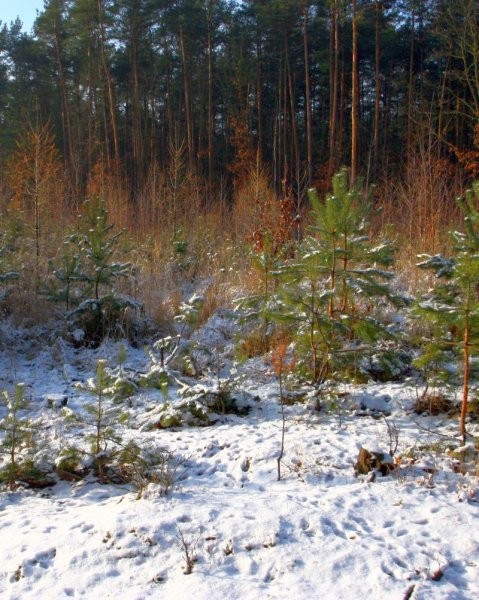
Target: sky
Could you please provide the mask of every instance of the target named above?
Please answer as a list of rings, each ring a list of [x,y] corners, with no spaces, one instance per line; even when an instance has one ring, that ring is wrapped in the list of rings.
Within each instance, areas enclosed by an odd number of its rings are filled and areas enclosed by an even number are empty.
[[[4,24],[8,25],[19,16],[23,24],[23,31],[30,32],[37,15],[36,10],[43,10],[44,4],[44,0],[0,0],[0,21]]]

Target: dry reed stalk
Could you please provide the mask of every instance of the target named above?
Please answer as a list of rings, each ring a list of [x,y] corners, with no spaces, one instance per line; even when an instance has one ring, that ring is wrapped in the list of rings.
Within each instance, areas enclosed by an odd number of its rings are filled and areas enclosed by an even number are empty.
[[[425,278],[422,272],[416,280],[414,276],[417,253],[448,253],[450,246],[449,230],[461,227],[461,215],[455,200],[461,191],[453,169],[448,161],[428,152],[417,150],[409,158],[403,174],[398,180],[386,180],[376,189],[377,205],[381,209],[374,218],[373,228],[377,231],[383,231],[391,224],[397,241],[396,268],[399,274],[406,274],[405,280],[412,287],[418,287]]]

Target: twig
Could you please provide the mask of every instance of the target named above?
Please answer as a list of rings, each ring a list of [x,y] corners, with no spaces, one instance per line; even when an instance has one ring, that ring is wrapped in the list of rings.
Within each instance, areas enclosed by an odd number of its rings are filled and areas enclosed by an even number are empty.
[[[183,557],[185,562],[185,566],[184,573],[187,575],[191,574],[193,570],[193,567],[197,560],[195,549],[198,542],[199,537],[193,542],[186,538],[182,530],[177,525],[177,536],[178,544],[183,553]]]

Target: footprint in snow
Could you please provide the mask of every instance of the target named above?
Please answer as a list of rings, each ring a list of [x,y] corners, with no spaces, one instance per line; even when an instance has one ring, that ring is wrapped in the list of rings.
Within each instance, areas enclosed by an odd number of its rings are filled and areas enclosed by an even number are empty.
[[[398,557],[393,557],[392,560],[396,565],[403,569],[408,569],[407,565],[406,564],[403,560]]]
[[[424,530],[420,532],[422,537],[426,538],[430,538],[431,536],[430,532],[426,530]]]
[[[343,538],[347,538],[344,532],[339,529],[335,522],[328,518],[324,517],[322,518],[321,519],[321,524],[323,528],[325,534],[328,535],[331,533],[333,533],[338,536]]]
[[[300,521],[300,525],[301,529],[305,530],[309,529],[309,521],[304,517],[302,517]]]
[[[372,533],[372,529],[369,523],[364,519],[360,517],[353,515],[352,516],[350,512],[348,515],[352,523],[351,528],[356,530],[360,533],[364,533],[368,534]]]
[[[272,568],[269,568],[265,575],[264,574],[263,580],[265,583],[269,583],[273,581],[275,579],[275,575],[276,576],[274,567],[270,567]]]
[[[56,529],[54,526],[48,526],[43,529],[43,533],[50,533]]]
[[[252,560],[249,569],[249,574],[252,575],[256,575],[259,569],[259,567],[258,563],[254,560]]]
[[[210,521],[214,521],[220,515],[219,510],[215,509],[211,510],[210,509],[209,515]]]
[[[52,566],[52,564],[56,555],[56,548],[52,548],[42,552],[37,553],[34,557],[25,561],[21,567],[19,567],[18,573],[21,573],[21,577],[28,577],[34,575],[36,570],[38,574],[37,569],[45,570]]]
[[[177,519],[178,522],[182,523],[186,523],[191,522],[192,518],[188,515],[186,514],[182,514],[184,515],[180,515]]]
[[[394,521],[388,520],[384,522],[383,527],[384,528],[389,528],[393,526],[394,525]]]

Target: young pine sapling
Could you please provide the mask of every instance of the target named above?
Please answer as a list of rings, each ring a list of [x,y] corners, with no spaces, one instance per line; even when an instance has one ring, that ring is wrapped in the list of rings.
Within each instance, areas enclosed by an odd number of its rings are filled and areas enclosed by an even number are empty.
[[[369,345],[382,337],[391,337],[385,325],[375,317],[373,307],[385,303],[401,306],[406,300],[392,292],[389,283],[394,275],[389,269],[393,261],[393,247],[391,242],[386,240],[378,244],[373,244],[367,234],[368,217],[371,213],[371,202],[363,193],[357,184],[350,189],[347,172],[343,170],[333,177],[333,192],[322,203],[314,191],[309,194],[314,224],[300,245],[296,259],[286,262],[280,271],[281,280],[280,307],[272,316],[278,321],[288,324],[293,329],[298,347],[307,349],[306,353],[310,355],[310,371],[313,382],[321,382],[333,375],[336,366],[341,363],[340,357],[352,352],[357,352],[358,344]]]
[[[34,448],[34,434],[32,423],[22,415],[29,407],[29,403],[24,394],[24,384],[20,383],[15,386],[15,390],[13,394],[4,391],[2,395],[7,413],[5,418],[0,421],[0,432],[3,432],[3,438],[0,443],[0,452],[7,456],[7,465],[2,470],[0,474],[0,479],[6,482],[11,490],[15,489],[18,480],[21,476],[24,470],[25,460],[27,457],[25,453]]]
[[[426,351],[429,355],[431,361],[436,361],[436,368],[447,373],[450,367],[443,359],[446,353],[455,358],[462,370],[462,397],[459,430],[464,445],[466,441],[466,420],[472,371],[472,358],[479,353],[479,211],[476,207],[479,200],[479,182],[478,180],[459,202],[464,214],[465,232],[450,232],[455,244],[453,257],[448,258],[438,255],[421,255],[418,267],[434,270],[438,281],[434,288],[428,296],[421,299],[415,311],[417,315],[428,320],[432,325],[434,335],[426,346]]]
[[[281,479],[281,465],[284,454],[285,446],[286,421],[284,395],[284,379],[287,374],[294,371],[295,365],[294,357],[287,358],[288,348],[286,342],[282,342],[272,351],[272,366],[274,371],[278,378],[279,388],[279,397],[281,417],[281,431],[280,450],[277,459],[277,478],[279,482]]]
[[[100,481],[105,481],[105,468],[106,464],[111,458],[110,453],[106,452],[110,443],[119,444],[121,437],[116,433],[113,424],[119,420],[118,408],[114,408],[107,405],[107,397],[112,394],[112,379],[107,370],[107,364],[106,360],[100,359],[97,363],[96,373],[94,378],[90,380],[85,384],[78,385],[79,388],[88,392],[96,398],[96,403],[86,403],[85,409],[88,414],[87,423],[92,426],[93,432],[87,438],[90,443],[91,451],[94,461],[94,466],[97,472]]]
[[[82,242],[82,251],[85,258],[85,268],[93,288],[93,293],[96,300],[100,299],[100,286],[111,286],[115,279],[128,276],[131,267],[130,263],[115,262],[114,258],[122,231],[112,235],[113,224],[109,224],[109,214],[104,203],[100,200],[85,202],[85,210],[83,218],[85,226]]]

